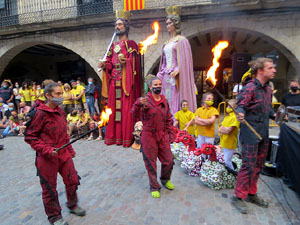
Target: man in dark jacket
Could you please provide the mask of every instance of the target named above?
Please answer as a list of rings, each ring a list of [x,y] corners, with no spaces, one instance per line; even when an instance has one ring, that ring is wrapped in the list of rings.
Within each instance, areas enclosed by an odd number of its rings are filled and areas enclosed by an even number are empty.
[[[252,73],[257,75],[244,88],[242,92],[238,96],[238,118],[241,123],[240,135],[242,146],[242,165],[238,175],[235,191],[236,196],[232,198],[232,204],[242,213],[247,214],[247,206],[244,201],[245,200],[253,203],[262,207],[268,207],[268,203],[257,195],[257,184],[260,172],[263,167],[268,149],[269,141],[269,117],[274,119],[275,115],[272,106],[272,91],[268,81],[274,78],[276,70],[272,60],[267,58],[259,58],[249,63]],[[258,139],[244,123],[246,119],[261,136],[262,140]]]
[[[85,211],[77,205],[78,201],[76,191],[79,184],[79,179],[72,159],[76,154],[71,145],[57,152],[56,149],[69,142],[69,138],[67,134],[67,126],[64,111],[58,106],[62,104],[63,98],[62,99],[63,92],[61,86],[58,84],[53,82],[48,84],[44,90],[44,94],[46,98],[46,103],[41,103],[37,106],[36,111],[31,123],[27,129],[25,136],[25,141],[37,152],[36,163],[37,170],[42,189],[42,194],[45,211],[51,224],[58,225],[66,225],[68,223],[62,219],[61,212],[61,208],[58,200],[58,196],[56,188],[57,177],[57,173],[60,173],[66,186],[67,202],[67,206],[70,210],[70,212],[80,216],[85,216]]]
[[[148,173],[151,193],[153,198],[160,198],[160,191],[161,187],[157,181],[157,168],[156,161],[158,157],[162,165],[161,171],[161,176],[160,178],[162,183],[167,189],[172,190],[175,188],[173,183],[170,180],[174,162],[173,161],[173,157],[170,148],[170,143],[174,141],[175,136],[174,131],[172,116],[170,112],[169,104],[163,95],[160,95],[162,84],[159,78],[155,77],[150,80],[151,93],[149,92],[146,97],[142,97],[136,100],[131,111],[133,117],[142,121],[143,125],[141,139],[143,158]]]

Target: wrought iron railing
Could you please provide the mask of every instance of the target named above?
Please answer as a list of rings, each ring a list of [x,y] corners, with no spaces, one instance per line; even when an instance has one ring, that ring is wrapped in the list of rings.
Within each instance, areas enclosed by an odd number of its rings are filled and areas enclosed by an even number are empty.
[[[46,0],[7,0],[9,1],[0,0],[0,7],[1,5],[1,1],[4,1],[4,7],[0,8],[0,27],[3,27],[15,25],[21,25],[25,24],[46,22],[79,17],[93,15],[111,13],[113,12],[113,0]]]

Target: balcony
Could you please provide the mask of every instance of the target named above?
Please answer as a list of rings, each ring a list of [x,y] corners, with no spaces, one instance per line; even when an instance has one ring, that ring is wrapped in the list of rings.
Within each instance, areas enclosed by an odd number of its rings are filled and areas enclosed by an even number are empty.
[[[34,23],[38,23],[61,20],[93,15],[99,15],[111,13],[113,12],[113,0],[48,0],[11,0],[7,1],[3,0],[0,0],[0,27],[5,27],[17,25],[22,25]]]

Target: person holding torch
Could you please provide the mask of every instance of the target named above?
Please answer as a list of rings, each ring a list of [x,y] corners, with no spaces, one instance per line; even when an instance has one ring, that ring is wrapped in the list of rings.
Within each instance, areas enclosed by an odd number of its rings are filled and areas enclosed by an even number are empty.
[[[174,142],[175,132],[173,125],[173,121],[168,102],[163,94],[161,96],[162,82],[157,76],[150,79],[149,84],[151,92],[150,92],[144,97],[137,99],[132,108],[131,112],[134,118],[142,121],[143,125],[141,139],[143,157],[146,169],[148,173],[150,186],[151,196],[154,198],[159,198],[161,186],[157,181],[157,169],[156,160],[159,159],[161,163],[161,176],[160,178],[161,182],[167,189],[172,190],[175,188],[173,183],[170,180],[174,163],[170,147],[170,143]]]
[[[67,202],[67,206],[70,210],[70,213],[73,213],[78,216],[84,216],[86,211],[77,205],[78,201],[76,191],[79,184],[79,177],[75,169],[74,164],[72,159],[76,154],[71,145],[68,146],[58,152],[57,149],[69,142],[69,137],[67,133],[67,125],[64,112],[59,106],[63,101],[63,91],[61,87],[58,83],[52,82],[47,85],[44,90],[44,93],[46,100],[45,104],[41,103],[36,107],[36,111],[25,133],[25,140],[36,152],[36,161],[37,173],[40,179],[40,183],[42,188],[42,195],[45,211],[48,217],[50,224],[59,225],[67,225],[68,223],[62,219],[61,208],[58,199],[58,194],[56,189],[57,179],[57,174],[60,173],[66,186]]]
[[[268,150],[269,140],[269,118],[275,118],[275,114],[272,108],[272,91],[268,81],[274,78],[276,70],[272,60],[268,58],[259,58],[250,62],[251,72],[256,75],[244,88],[242,92],[238,95],[237,118],[241,122],[240,135],[242,147],[242,165],[238,175],[235,190],[235,195],[232,199],[232,205],[239,210],[242,214],[247,214],[247,206],[244,201],[250,202],[262,207],[267,208],[269,203],[257,195],[257,183],[259,178],[259,174],[264,164]],[[262,138],[260,141],[245,123],[247,121]]]

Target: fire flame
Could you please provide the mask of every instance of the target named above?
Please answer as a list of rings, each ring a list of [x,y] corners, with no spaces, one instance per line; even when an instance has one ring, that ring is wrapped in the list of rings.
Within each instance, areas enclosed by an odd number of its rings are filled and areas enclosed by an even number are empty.
[[[98,126],[99,128],[107,125],[109,121],[109,117],[112,113],[112,112],[111,108],[109,108],[105,107],[104,111],[103,109],[100,116],[100,122]]]
[[[139,43],[139,50],[140,54],[144,55],[146,52],[148,46],[154,44],[158,43],[157,42],[159,32],[160,28],[160,26],[158,22],[156,20],[152,25],[152,29],[154,30],[154,34],[153,34],[149,36],[143,41]]]
[[[217,45],[212,49],[212,53],[214,54],[213,63],[213,64],[209,69],[207,73],[207,81],[208,79],[214,84],[212,85],[216,85],[217,80],[216,77],[216,71],[218,68],[220,64],[219,65],[219,60],[222,54],[222,51],[228,47],[229,46],[229,42],[227,41],[219,41]]]

